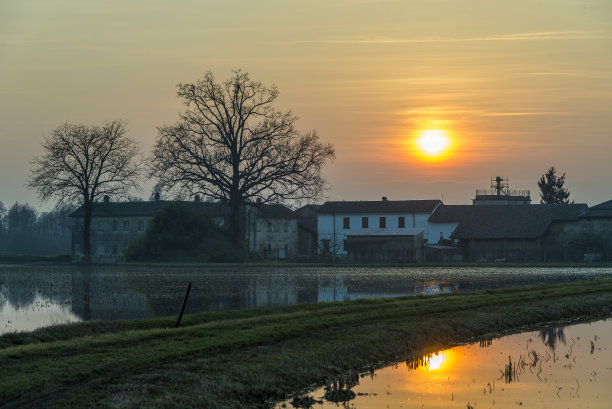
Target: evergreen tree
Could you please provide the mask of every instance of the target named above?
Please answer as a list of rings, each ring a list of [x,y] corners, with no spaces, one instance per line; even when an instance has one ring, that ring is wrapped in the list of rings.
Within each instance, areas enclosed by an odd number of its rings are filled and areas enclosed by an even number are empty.
[[[540,194],[541,198],[540,203],[545,204],[565,204],[570,203],[569,198],[570,192],[564,187],[565,179],[565,173],[561,176],[557,177],[555,167],[553,166],[548,169],[546,173],[542,175],[538,182],[538,185],[540,189]]]

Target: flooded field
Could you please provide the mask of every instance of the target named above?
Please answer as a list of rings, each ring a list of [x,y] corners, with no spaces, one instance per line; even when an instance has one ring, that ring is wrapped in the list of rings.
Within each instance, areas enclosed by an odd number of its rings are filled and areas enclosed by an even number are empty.
[[[329,301],[342,301],[368,297],[388,297],[470,291],[515,285],[562,282],[600,277],[612,277],[612,268],[576,268],[410,267],[289,267],[219,268],[215,269],[163,267],[157,268],[125,266],[85,267],[76,266],[48,267],[14,266],[0,266],[0,333],[31,330],[49,325],[100,319],[109,320],[143,318],[174,315],[178,314],[188,283],[193,285],[185,313],[234,309],[260,308]]]
[[[312,393],[278,405],[276,409],[309,404],[314,408],[355,408],[359,409],[382,408],[469,408],[578,408],[609,409],[612,401],[612,341],[612,319],[595,322],[554,328],[502,337],[440,351],[417,359],[404,362],[366,374],[348,376]]]

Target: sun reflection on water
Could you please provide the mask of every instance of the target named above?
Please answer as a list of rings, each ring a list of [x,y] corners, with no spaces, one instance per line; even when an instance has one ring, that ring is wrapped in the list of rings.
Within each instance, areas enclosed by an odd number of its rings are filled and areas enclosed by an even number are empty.
[[[422,407],[433,409],[448,409],[516,407],[586,407],[601,409],[609,409],[612,398],[612,389],[608,387],[612,382],[612,355],[609,350],[612,343],[612,320],[603,320],[547,330],[534,332],[530,331],[455,347],[426,355],[378,370],[368,376],[361,376],[358,384],[350,388],[354,393],[344,407],[364,409]],[[327,401],[322,390],[316,390],[309,394],[321,403],[315,407],[323,409],[333,409],[339,407],[339,402]],[[558,341],[554,350],[548,335]],[[282,403],[274,408],[280,409],[289,406]],[[505,376],[511,366],[511,379]]]
[[[441,350],[440,352],[432,354],[429,359],[429,361],[427,367],[429,371],[435,370],[439,370],[444,362],[445,360],[445,356],[444,354]]]

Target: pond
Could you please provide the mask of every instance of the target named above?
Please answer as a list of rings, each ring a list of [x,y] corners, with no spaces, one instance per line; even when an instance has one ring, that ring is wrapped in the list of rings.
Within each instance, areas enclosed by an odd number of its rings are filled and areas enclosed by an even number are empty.
[[[330,385],[294,400],[277,404],[276,409],[291,407],[308,402],[316,409],[347,408],[365,409],[374,408],[459,408],[463,409],[492,408],[610,408],[612,400],[612,352],[608,349],[612,344],[612,319],[522,333],[443,350],[412,361],[399,363],[367,374],[349,376],[343,381],[350,386]]]
[[[75,265],[61,266],[18,266],[0,265],[0,334],[15,331],[27,331],[50,325],[101,319],[106,320],[131,319],[178,315],[188,284],[193,283],[185,313],[282,306],[329,301],[342,301],[368,297],[388,297],[470,291],[516,285],[563,282],[601,277],[612,277],[612,268],[576,268],[454,267],[311,267],[296,266],[284,267],[234,267],[220,268],[118,265],[85,267]]]

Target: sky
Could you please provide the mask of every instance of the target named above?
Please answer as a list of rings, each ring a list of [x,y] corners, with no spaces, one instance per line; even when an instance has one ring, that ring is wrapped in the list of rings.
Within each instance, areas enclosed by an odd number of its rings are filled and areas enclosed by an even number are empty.
[[[58,0],[0,0],[0,199],[7,207],[16,201],[30,203],[39,208],[52,208],[54,203],[42,203],[26,186],[32,156],[41,154],[41,138],[65,122],[99,125],[113,119],[128,120],[128,134],[141,142],[145,154],[151,151],[159,126],[176,122],[184,107],[175,94],[178,82],[193,82],[210,70],[220,82],[230,76],[232,69],[241,69],[266,85],[276,84],[281,93],[275,107],[297,113],[299,130],[316,130],[322,141],[334,144],[337,158],[323,170],[329,184],[326,200],[441,199],[448,204],[470,204],[476,189],[487,189],[495,175],[508,178],[511,189],[530,189],[533,203],[539,203],[538,179],[551,165],[566,173],[566,185],[574,201],[594,205],[612,198],[612,1],[608,0],[264,0],[260,1]],[[441,131],[451,142],[444,155],[434,158],[424,157],[414,142],[424,131]],[[152,190],[149,181],[137,195],[147,198]]]

